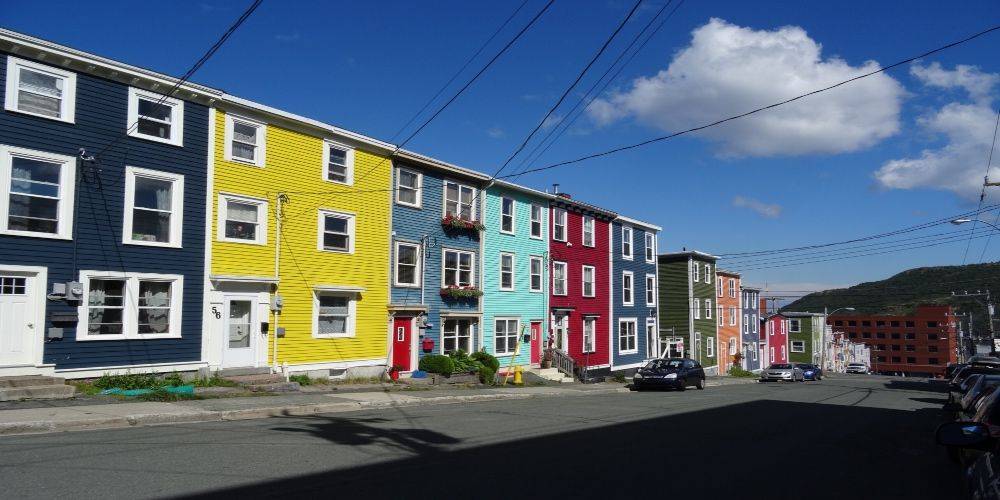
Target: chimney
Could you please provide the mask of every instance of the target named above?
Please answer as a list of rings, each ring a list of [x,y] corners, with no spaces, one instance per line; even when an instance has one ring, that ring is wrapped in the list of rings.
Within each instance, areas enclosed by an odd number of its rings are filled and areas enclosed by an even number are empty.
[[[552,193],[557,195],[559,194],[559,190],[560,184],[556,183],[553,183],[552,188]]]

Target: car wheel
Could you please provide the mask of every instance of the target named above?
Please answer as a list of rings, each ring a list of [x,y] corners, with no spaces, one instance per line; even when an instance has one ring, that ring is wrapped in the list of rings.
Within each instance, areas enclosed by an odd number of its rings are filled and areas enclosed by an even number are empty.
[[[680,391],[685,391],[686,389],[686,380],[682,381],[681,381],[677,388]]]
[[[696,383],[695,387],[699,390],[704,390],[705,386],[705,382],[704,379],[700,378],[696,381]]]

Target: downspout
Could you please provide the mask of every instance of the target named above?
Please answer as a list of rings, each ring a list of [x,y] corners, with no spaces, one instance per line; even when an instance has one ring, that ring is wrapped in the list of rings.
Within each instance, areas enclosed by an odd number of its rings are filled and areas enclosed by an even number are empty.
[[[276,229],[274,267],[274,275],[277,279],[280,275],[280,259],[281,237],[283,210],[283,203],[287,202],[288,198],[285,193],[278,193],[277,196],[275,212],[276,222]],[[271,372],[275,374],[278,370],[278,326],[280,314],[276,307],[272,307],[273,323],[273,332],[272,337],[273,351]],[[273,296],[278,297],[278,289]]]
[[[695,343],[695,335],[693,294],[693,259],[689,254],[688,263],[688,271],[687,275],[688,287],[688,315],[689,337],[689,349],[695,354],[690,358],[700,362],[700,348]]]

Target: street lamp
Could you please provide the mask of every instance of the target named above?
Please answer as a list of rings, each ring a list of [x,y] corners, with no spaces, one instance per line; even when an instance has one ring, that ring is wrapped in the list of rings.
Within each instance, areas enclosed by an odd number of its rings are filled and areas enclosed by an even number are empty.
[[[981,219],[976,219],[961,218],[950,221],[952,225],[959,225],[971,222],[979,222],[990,226],[997,230],[1000,230],[1000,228],[992,223]]]
[[[828,313],[826,305],[824,306],[824,327],[821,339],[821,355],[820,366],[822,369],[826,369],[825,359],[826,349],[826,330],[829,325],[829,315],[842,310],[847,311],[855,311],[855,307],[842,307]]]

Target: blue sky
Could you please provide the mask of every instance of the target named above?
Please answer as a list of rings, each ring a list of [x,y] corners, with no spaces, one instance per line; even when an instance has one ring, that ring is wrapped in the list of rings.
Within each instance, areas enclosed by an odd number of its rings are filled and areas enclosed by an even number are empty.
[[[889,231],[975,208],[976,184],[985,170],[998,89],[1000,33],[995,33],[882,77],[832,91],[822,99],[805,100],[779,113],[761,114],[700,136],[688,136],[601,159],[521,177],[518,182],[543,190],[556,181],[574,196],[662,226],[661,250],[697,249],[726,253],[806,245]],[[1000,10],[995,1],[967,1],[960,8],[941,2],[744,2],[687,0],[587,113],[535,164],[542,165],[641,140],[770,103],[877,64],[886,65],[999,23]],[[237,95],[388,140],[521,2],[283,2],[267,1],[193,80]],[[494,171],[533,127],[632,6],[629,0],[580,2],[560,1],[460,99],[408,145],[409,149],[486,172]],[[168,74],[181,75],[250,2],[162,2],[144,7],[130,2],[33,2],[14,0],[0,6],[3,26]],[[722,262],[723,267],[744,268],[747,281],[777,289],[814,289],[880,279],[910,267],[962,263],[964,242],[864,258],[769,269],[749,269],[775,263]],[[571,97],[578,98],[660,7],[663,0],[648,0]],[[493,54],[544,2],[531,0],[485,53]],[[968,260],[977,263],[984,245],[974,240]],[[985,260],[997,260],[1000,240],[985,251]]]

